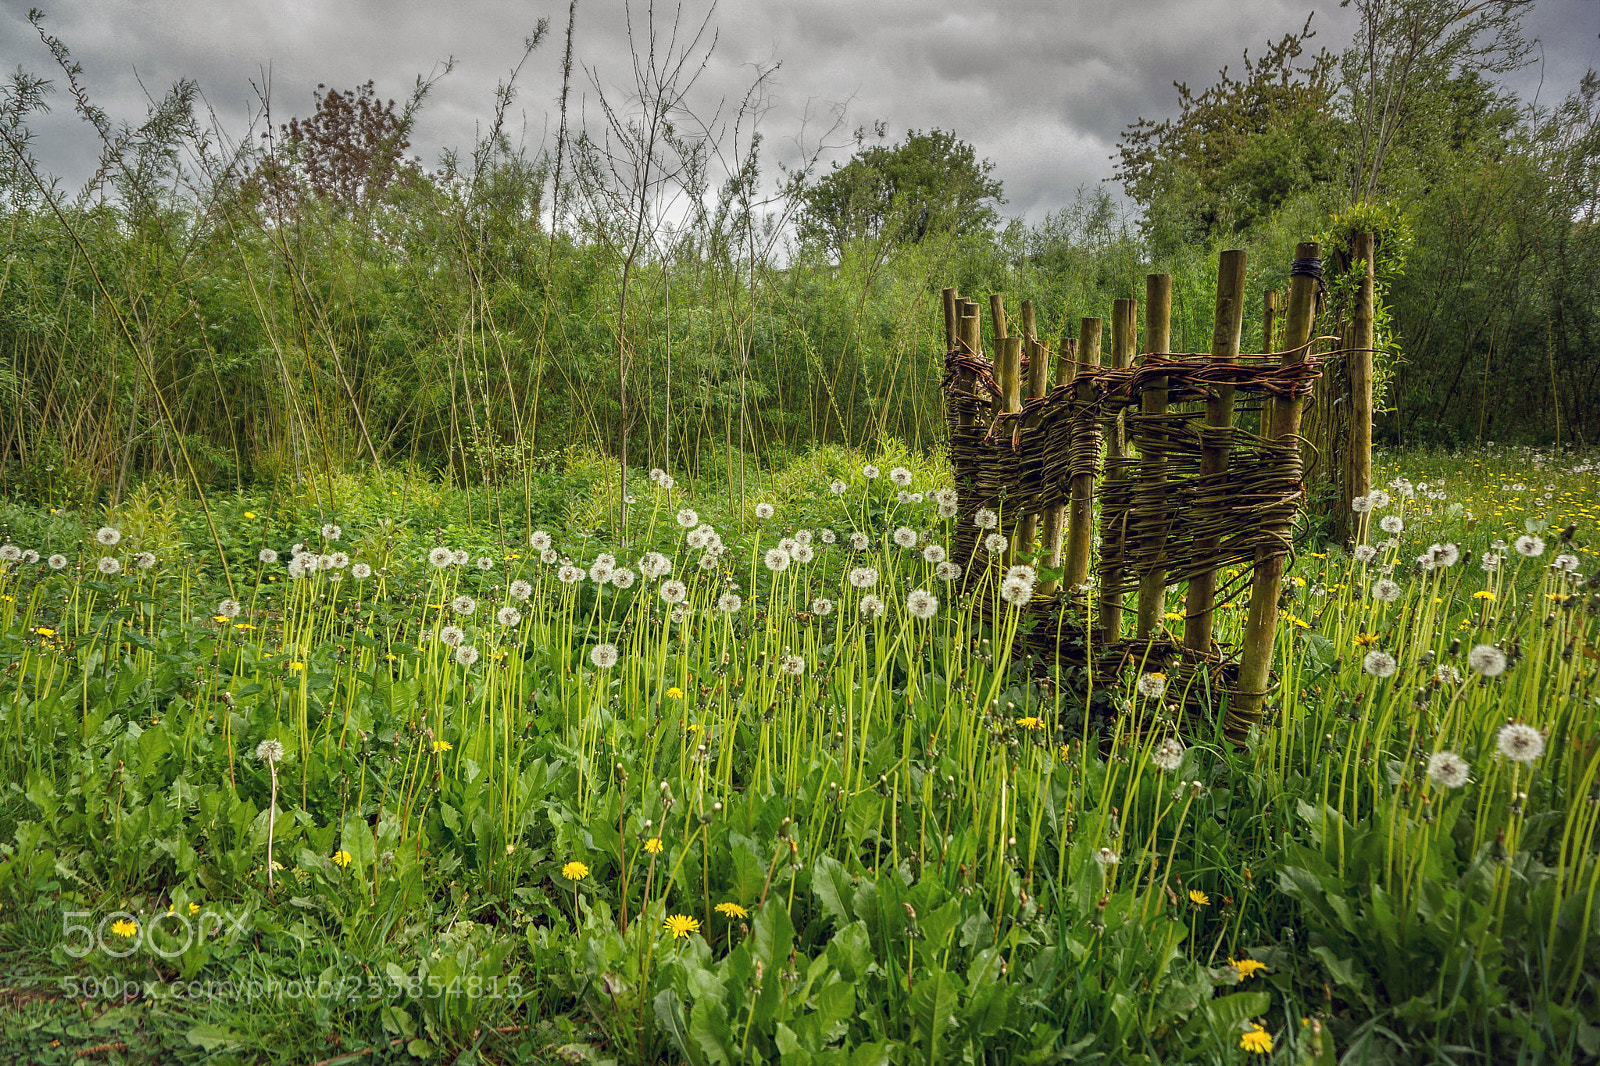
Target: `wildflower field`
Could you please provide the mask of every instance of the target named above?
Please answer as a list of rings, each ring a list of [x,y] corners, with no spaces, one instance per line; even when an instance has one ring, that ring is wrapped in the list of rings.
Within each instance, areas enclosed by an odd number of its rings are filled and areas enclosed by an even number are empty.
[[[1212,694],[1184,690],[1154,661],[1095,678],[1009,651],[1041,572],[1035,559],[948,558],[957,509],[946,471],[930,458],[890,446],[878,455],[823,450],[752,478],[742,502],[724,486],[639,477],[623,547],[613,470],[580,454],[531,483],[469,491],[395,473],[198,501],[149,487],[112,512],[0,504],[0,1062],[374,1062],[867,1063],[1592,1062],[1600,1058],[1599,462],[1584,453],[1513,448],[1380,456],[1381,489],[1363,502],[1358,545],[1320,544],[1309,526],[1296,543],[1267,724],[1241,748],[1222,739],[1220,695],[1208,718],[1178,713]],[[1243,599],[1218,611],[1225,648],[1243,625]],[[962,565],[984,569],[971,597],[956,595]]]

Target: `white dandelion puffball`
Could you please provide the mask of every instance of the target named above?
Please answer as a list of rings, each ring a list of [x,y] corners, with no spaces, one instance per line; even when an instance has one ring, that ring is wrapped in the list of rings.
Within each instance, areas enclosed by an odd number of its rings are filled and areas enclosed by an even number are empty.
[[[66,556],[59,554],[52,554],[47,561],[50,568],[54,570],[64,569],[68,562]]]
[[[1395,602],[1399,597],[1401,589],[1397,583],[1391,580],[1385,579],[1375,582],[1371,589],[1372,597],[1382,602],[1391,603]]]
[[[100,573],[108,576],[117,574],[121,569],[121,565],[120,561],[113,557],[108,556],[100,558],[96,566]]]
[[[619,568],[611,574],[610,582],[616,588],[622,590],[629,588],[635,583],[636,575],[632,570],[625,568]]]
[[[337,551],[327,558],[327,568],[336,569],[343,569],[349,566],[349,556],[341,551]]]
[[[812,542],[813,538],[812,532],[808,529],[802,529],[795,532],[793,538],[796,544],[809,546]]]
[[[872,587],[878,582],[878,571],[872,567],[855,567],[848,573],[848,581],[854,588],[864,590]]]
[[[922,620],[930,619],[936,614],[938,607],[938,599],[925,589],[916,589],[908,594],[906,604],[908,612],[915,618]]]
[[[811,610],[813,614],[820,616],[824,616],[832,614],[835,606],[832,600],[820,597],[813,600],[811,604]]]
[[[452,554],[452,564],[459,566],[466,565],[470,559],[469,553],[463,549],[457,549]]]
[[[228,598],[220,602],[217,607],[216,612],[219,616],[231,619],[237,617],[242,609],[240,604],[236,599]]]
[[[99,529],[95,535],[95,539],[101,544],[107,546],[115,546],[121,541],[122,537],[121,533],[115,528],[107,526]]]
[[[913,494],[904,490],[900,490],[897,494],[897,503],[902,504],[908,504],[913,502]]]
[[[909,486],[912,480],[912,474],[908,469],[901,467],[896,467],[890,470],[889,478],[895,485],[904,488]]]
[[[689,532],[686,536],[686,542],[689,547],[698,550],[704,549],[708,544],[711,531],[709,526],[699,526]]]
[[[365,563],[356,563],[351,569],[351,575],[357,580],[364,580],[370,577],[372,572],[370,566]]]
[[[932,496],[935,502],[942,507],[946,506],[954,507],[958,506],[959,498],[955,490],[948,488],[942,488],[933,492]]]
[[[764,562],[767,568],[774,573],[781,572],[787,569],[791,561],[789,553],[780,547],[774,547],[764,554]]]
[[[322,561],[319,555],[312,553],[306,553],[296,557],[304,573],[314,573],[322,569]]]
[[[922,554],[925,561],[932,564],[938,564],[944,562],[946,558],[946,553],[944,548],[937,544],[929,544],[923,547]]]
[[[808,544],[798,543],[788,552],[795,563],[803,564],[809,563],[814,559],[815,555],[814,549]]]
[[[1153,764],[1162,772],[1171,772],[1177,769],[1182,762],[1185,751],[1184,745],[1177,738],[1167,737],[1153,751],[1151,756]]]
[[[656,580],[669,574],[671,570],[671,562],[669,558],[660,552],[652,551],[646,553],[639,562],[640,573],[647,580]]]
[[[1009,568],[1004,576],[1006,580],[1017,579],[1032,585],[1037,579],[1037,573],[1032,566],[1025,564],[1018,564]]]
[[[984,542],[984,546],[986,550],[992,554],[1000,554],[1007,550],[1009,543],[1006,537],[997,533],[986,535]]]
[[[446,547],[440,546],[432,549],[429,553],[428,560],[436,568],[444,568],[452,564],[453,558],[453,552]]]
[[[1442,545],[1437,544],[1430,547],[1430,552],[1440,566],[1447,567],[1455,565],[1460,560],[1460,549],[1456,544],[1448,542]]]
[[[1469,782],[1470,768],[1468,764],[1461,756],[1449,751],[1438,751],[1430,757],[1427,764],[1427,775],[1436,786],[1447,789],[1455,789],[1463,786]]]
[[[799,544],[791,537],[783,537],[776,546],[787,554],[791,552]]]
[[[1380,522],[1380,527],[1385,533],[1392,534],[1397,534],[1403,531],[1404,527],[1404,523],[1399,515],[1391,514],[1383,517]]]
[[[546,549],[540,552],[540,561],[547,565],[552,565],[556,563],[560,557],[558,553],[553,549]]]
[[[305,565],[301,556],[294,556],[286,566],[288,576],[294,580],[302,578],[305,573]]]
[[[940,518],[947,519],[955,517],[959,511],[955,504],[938,503],[937,513]]]
[[[1007,578],[1001,582],[999,593],[1002,599],[1011,606],[1018,607],[1024,606],[1033,596],[1033,584],[1019,579]]]
[[[1512,723],[1503,727],[1497,734],[1497,748],[1500,754],[1513,761],[1529,765],[1541,757],[1545,749],[1545,739],[1542,733],[1531,726],[1521,723]]]
[[[589,656],[594,666],[600,669],[607,669],[615,665],[619,659],[619,653],[617,648],[614,644],[602,643],[594,646],[591,650]]]
[[[716,606],[719,611],[726,614],[736,613],[742,607],[742,599],[737,593],[725,592],[718,598]]]
[[[152,568],[156,563],[157,559],[153,553],[146,551],[137,552],[133,557],[134,563],[142,570],[146,570]]]
[[[876,595],[870,593],[862,597],[859,607],[862,616],[869,619],[882,618],[885,612],[885,603]]]
[[[703,571],[711,571],[715,570],[720,566],[717,554],[708,552],[698,560],[698,566]]]
[[[453,625],[447,625],[439,632],[439,640],[448,647],[456,647],[462,644],[466,635],[460,627]]]
[[[756,518],[762,520],[771,519],[775,512],[773,505],[764,502],[756,504],[754,511]]]
[[[255,749],[255,755],[258,760],[271,764],[282,761],[284,754],[284,748],[280,741],[273,739],[267,739],[260,742]]]
[[[869,464],[864,466],[862,472],[864,477],[868,479],[877,479],[880,473],[879,469],[874,465]]]
[[[670,490],[675,487],[675,479],[669,474],[662,472],[659,478],[656,482],[662,490]]]
[[[1167,685],[1167,679],[1165,674],[1159,672],[1143,673],[1136,682],[1136,688],[1139,693],[1149,699],[1159,699],[1165,692]]]
[[[804,673],[805,667],[804,659],[800,656],[791,654],[783,657],[780,661],[780,669],[786,676],[800,676]]]
[[[1462,677],[1460,671],[1450,664],[1439,664],[1434,673],[1434,677],[1437,682],[1444,685],[1460,684]]]
[[[663,601],[669,604],[679,604],[685,599],[687,592],[687,587],[684,582],[675,579],[666,581],[660,586],[659,594]]]
[[[1397,662],[1391,654],[1381,650],[1374,650],[1367,653],[1362,660],[1363,668],[1368,674],[1381,678],[1391,677],[1397,669]]]
[[[613,566],[606,561],[603,556],[594,562],[589,569],[588,575],[591,580],[599,584],[603,584],[609,581],[614,572]]]
[[[455,597],[451,603],[451,608],[455,613],[463,615],[472,615],[476,610],[478,602],[470,596],[463,594]]]
[[[509,594],[514,598],[520,601],[525,601],[531,596],[532,588],[530,583],[522,579],[518,579],[513,581],[509,587]]]
[[[335,556],[331,554],[318,555],[318,569],[325,571],[337,569],[338,565]]]
[[[1371,545],[1364,544],[1356,547],[1354,551],[1354,557],[1358,563],[1365,563],[1370,562],[1377,556],[1377,550]]]
[[[696,527],[699,523],[699,517],[696,511],[689,508],[684,508],[677,512],[675,520],[680,527],[686,530],[690,530]]]
[[[264,564],[273,564],[277,562],[279,557],[278,552],[271,548],[262,548],[258,553],[258,561]]]
[[[1378,510],[1385,508],[1390,504],[1391,500],[1390,494],[1381,489],[1374,489],[1368,496],[1372,508]]]
[[[496,619],[502,626],[513,627],[519,624],[522,618],[521,613],[515,608],[506,606],[499,609],[496,614]]]
[[[937,565],[935,569],[935,577],[947,582],[956,580],[961,574],[961,567],[957,564],[948,560]]]
[[[833,530],[825,528],[818,533],[819,538],[823,544],[832,544],[836,542],[836,535]]]
[[[831,494],[840,495],[844,494],[847,489],[846,483],[842,480],[834,479],[829,486]]]
[[[476,560],[476,567],[481,571],[486,571],[491,570],[494,566],[494,560],[488,556],[480,557]]]
[[[866,551],[870,544],[870,539],[866,533],[857,531],[852,533],[850,536],[851,547],[856,551]]]
[[[974,525],[980,529],[993,529],[998,523],[998,514],[989,508],[980,508],[974,515]]]
[[[1366,496],[1359,496],[1352,499],[1351,504],[1352,511],[1357,514],[1368,513],[1372,508],[1372,503],[1370,497]]]
[[[584,576],[584,571],[575,565],[568,563],[560,568],[557,573],[558,580],[564,584],[573,585],[581,581]]]
[[[455,650],[454,657],[456,662],[468,668],[478,661],[480,653],[476,647],[471,645],[462,645]]]
[[[1498,676],[1507,669],[1508,659],[1504,651],[1493,645],[1485,643],[1477,645],[1468,652],[1467,659],[1468,666],[1475,672],[1483,676],[1491,677]]]
[[[0,562],[10,563],[20,561],[23,556],[22,549],[12,544],[0,545]]]
[[[1513,546],[1516,552],[1526,557],[1535,557],[1541,555],[1545,549],[1545,544],[1541,537],[1531,535],[1524,535],[1517,538]]]
[[[542,552],[551,548],[552,544],[550,533],[540,530],[530,534],[529,539],[529,544],[532,549],[536,551]]]
[[[1094,861],[1103,868],[1108,868],[1118,865],[1120,861],[1120,857],[1115,851],[1108,847],[1103,847],[1094,853]]]
[[[1436,557],[1431,551],[1418,556],[1415,561],[1419,567],[1425,572],[1434,570],[1436,565]]]
[[[321,535],[326,539],[332,540],[340,538],[342,531],[340,526],[329,522],[321,527]]]
[[[898,546],[908,549],[913,548],[917,541],[917,533],[908,527],[903,526],[896,529],[893,534],[893,540]]]
[[[669,614],[670,621],[675,624],[681,624],[687,616],[687,609],[682,605],[678,605],[673,607]]]
[[[1579,560],[1574,554],[1561,554],[1554,557],[1550,565],[1554,570],[1570,573],[1578,572]]]

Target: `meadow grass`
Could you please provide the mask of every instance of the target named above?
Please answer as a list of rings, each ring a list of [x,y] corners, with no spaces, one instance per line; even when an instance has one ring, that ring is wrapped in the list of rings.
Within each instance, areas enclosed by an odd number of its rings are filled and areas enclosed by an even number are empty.
[[[0,767],[0,950],[8,1002],[0,1055],[19,1061],[225,1061],[346,1061],[1047,1062],[1419,1061],[1438,1056],[1568,1062],[1600,1056],[1600,814],[1594,525],[1600,514],[1593,459],[1520,447],[1380,457],[1384,483],[1354,551],[1306,544],[1292,566],[1268,723],[1242,748],[1191,724],[1159,664],[1137,663],[1087,689],[1081,671],[1011,654],[1034,578],[983,555],[963,597],[945,556],[955,521],[939,464],[890,445],[874,456],[824,449],[756,479],[749,499],[641,476],[626,550],[610,531],[616,486],[582,458],[539,503],[390,476],[212,502],[226,562],[187,548],[213,541],[172,492],[147,491],[113,515],[0,511]],[[1242,598],[1218,612],[1225,646],[1243,625]]]

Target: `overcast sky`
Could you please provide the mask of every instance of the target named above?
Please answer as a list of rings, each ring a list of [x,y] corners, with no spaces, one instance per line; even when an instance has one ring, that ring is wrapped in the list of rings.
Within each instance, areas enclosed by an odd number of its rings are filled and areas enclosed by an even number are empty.
[[[1119,131],[1140,116],[1163,118],[1176,109],[1175,79],[1203,88],[1225,63],[1241,70],[1240,55],[1301,26],[1314,6],[1318,45],[1340,51],[1350,39],[1354,16],[1331,0],[988,0],[723,0],[710,21],[718,39],[689,102],[702,118],[738,105],[760,66],[777,63],[761,124],[770,175],[827,131],[834,108],[847,109],[833,143],[844,146],[852,129],[882,120],[895,140],[911,129],[950,129],[995,163],[1009,202],[1003,212],[1036,221],[1071,201],[1077,188],[1109,177]],[[269,88],[275,123],[312,112],[317,84],[346,89],[373,79],[381,97],[403,100],[418,76],[436,72],[453,56],[456,68],[437,83],[420,117],[410,149],[431,166],[445,147],[469,151],[475,135],[492,120],[495,88],[521,56],[521,43],[541,16],[550,19],[550,36],[522,70],[510,129],[531,150],[553,143],[567,0],[466,0],[452,5],[419,0],[0,0],[0,57],[8,73],[19,67],[62,80],[25,15],[30,2],[44,8],[48,26],[72,51],[94,100],[119,121],[138,122],[145,114],[145,91],[159,96],[180,77],[194,78],[230,138],[242,138],[260,107],[258,89]],[[1538,0],[1524,27],[1542,41],[1543,62],[1513,77],[1514,88],[1547,104],[1558,102],[1600,58],[1600,0]],[[622,0],[578,0],[574,57],[620,98],[632,82]],[[71,99],[57,92],[52,115],[35,120],[36,154],[72,188],[90,173],[98,147],[91,130],[71,114]],[[595,89],[582,70],[574,77],[575,108],[596,116]],[[685,23],[697,23],[708,9],[703,0],[684,0]],[[662,0],[656,19],[670,28],[673,5]],[[634,0],[636,29],[643,24],[646,1]]]

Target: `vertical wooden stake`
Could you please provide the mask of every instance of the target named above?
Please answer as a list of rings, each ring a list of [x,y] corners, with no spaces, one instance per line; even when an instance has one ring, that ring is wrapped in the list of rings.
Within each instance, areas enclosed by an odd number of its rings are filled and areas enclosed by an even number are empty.
[[[1026,397],[1031,400],[1043,397],[1049,389],[1049,351],[1037,340],[1034,306],[1031,300],[1024,300],[1021,305],[1021,322],[1022,340],[1028,359],[1026,378]],[[1012,554],[1029,554],[1033,552],[1039,517],[1038,513],[1030,511],[1022,516],[1017,526],[1017,532],[1012,544]],[[1030,436],[1039,419],[1035,416],[1024,424],[1023,448],[1030,447]]]
[[[1090,471],[1074,471],[1070,490],[1064,582],[1068,590],[1087,585],[1091,544],[1094,472]],[[1097,318],[1082,318],[1078,346],[1078,361],[1082,367],[1100,367],[1102,320]],[[1091,403],[1098,387],[1090,381],[1078,385],[1076,399],[1079,404]]]
[[[958,343],[966,353],[976,356],[980,353],[980,325],[978,305],[971,301],[958,301]],[[972,411],[969,407],[961,413],[959,421],[961,426],[970,427],[973,423],[974,417]],[[966,391],[971,392],[976,389],[976,382],[968,378]]]
[[[1066,523],[1066,508],[1063,504],[1049,508],[1045,513],[1041,538],[1045,566],[1053,570],[1061,567],[1062,549],[1062,536]],[[1058,387],[1069,384],[1076,372],[1077,339],[1062,337],[1056,363],[1054,384]],[[1055,593],[1059,586],[1059,581],[1052,577],[1044,580],[1041,586],[1042,592],[1047,595]]]
[[[991,329],[993,337],[993,357],[997,380],[1000,375],[1000,363],[1004,340],[1007,336],[1007,320],[1002,295],[992,293],[990,297]],[[993,398],[993,411],[996,416],[1008,410],[1005,398],[1005,382],[1000,380],[1002,394]]]
[[[1288,555],[1258,549],[1254,562],[1251,596],[1243,640],[1237,687],[1224,722],[1225,733],[1232,742],[1243,744],[1251,728],[1261,721],[1278,620],[1279,600]],[[1317,279],[1296,275],[1291,282],[1281,363],[1285,365],[1305,360],[1314,325]],[[1299,396],[1293,400],[1274,403],[1271,430],[1263,435],[1276,442],[1297,436],[1304,400]],[[1310,242],[1297,245],[1296,258],[1320,259],[1320,245]]]
[[[1098,624],[1104,641],[1114,641],[1120,638],[1123,595],[1120,589],[1124,574],[1123,565],[1102,565],[1098,609]],[[1137,301],[1133,299],[1114,300],[1112,319],[1112,366],[1119,369],[1131,366],[1136,346],[1136,325]],[[1127,475],[1128,452],[1121,411],[1108,429],[1106,447],[1106,465],[1108,477],[1123,478]],[[1102,545],[1106,544],[1109,538],[1124,538],[1124,529],[1108,530],[1102,514]]]
[[[947,352],[954,349],[957,335],[957,304],[958,296],[957,289],[953,287],[947,287],[942,290],[945,334],[945,348]]]
[[[1226,250],[1220,256],[1211,357],[1220,362],[1235,362],[1239,354],[1247,254],[1241,250]],[[1222,474],[1226,469],[1228,460],[1227,440],[1233,424],[1234,388],[1222,385],[1206,403],[1205,435],[1213,440],[1202,444],[1201,476]],[[1188,649],[1203,654],[1211,651],[1216,572],[1208,571],[1191,579],[1187,592],[1184,643]],[[1196,553],[1201,556],[1215,548],[1215,538],[1196,543]]]
[[[1347,352],[1352,402],[1349,417],[1348,463],[1342,513],[1350,516],[1352,499],[1370,494],[1372,477],[1373,353],[1375,345],[1375,292],[1374,233],[1355,234],[1352,251],[1353,264],[1361,264],[1362,274],[1352,321],[1352,351]]]
[[[1162,561],[1164,535],[1157,533],[1144,547],[1148,568],[1140,578],[1136,633],[1139,640],[1148,639],[1164,618],[1166,571]],[[1152,274],[1147,276],[1145,313],[1146,347],[1150,354],[1164,354],[1170,352],[1170,327],[1172,292],[1172,274]],[[1157,417],[1166,415],[1168,407],[1168,377],[1152,378],[1141,394],[1141,414]],[[1166,477],[1166,460],[1159,450],[1144,457],[1145,477],[1155,493],[1162,495]],[[1148,432],[1157,435],[1157,449],[1166,442],[1166,430],[1152,427]]]
[[[1263,297],[1263,326],[1261,352],[1268,355],[1276,353],[1275,338],[1280,308],[1280,294],[1278,289],[1267,289]],[[1257,431],[1261,435],[1265,435],[1271,427],[1273,398],[1268,394],[1261,399],[1261,409]]]

